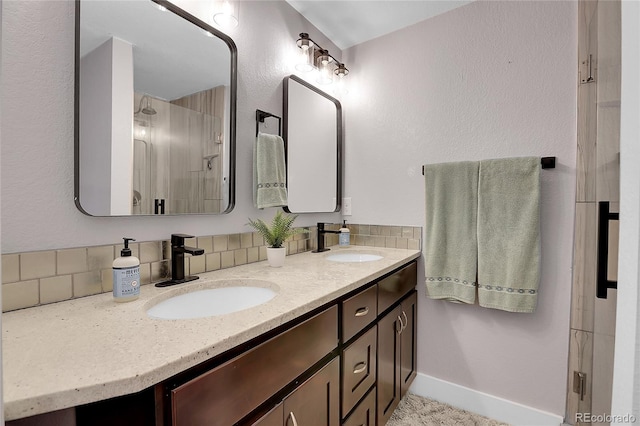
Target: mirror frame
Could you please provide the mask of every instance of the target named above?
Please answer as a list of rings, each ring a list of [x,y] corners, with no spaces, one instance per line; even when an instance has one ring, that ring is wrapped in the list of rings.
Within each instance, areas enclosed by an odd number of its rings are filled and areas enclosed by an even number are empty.
[[[74,202],[79,211],[88,216],[95,217],[139,217],[207,215],[215,216],[230,213],[235,206],[236,194],[236,125],[237,103],[237,48],[233,40],[227,35],[194,16],[167,0],[148,0],[154,3],[163,6],[169,11],[202,29],[210,32],[224,42],[229,47],[230,55],[229,132],[229,180],[228,184],[229,192],[229,203],[224,211],[216,214],[208,213],[185,213],[161,215],[148,214],[140,215],[119,215],[99,216],[93,215],[84,210],[80,203],[80,140],[79,136],[80,118],[79,106],[80,102],[79,90],[80,86],[80,6],[81,0],[75,0],[75,31],[74,98]]]
[[[323,91],[295,75],[291,75],[284,78],[283,85],[283,123],[282,136],[284,141],[285,151],[285,161],[287,165],[289,160],[288,155],[288,126],[289,122],[288,115],[289,81],[292,80],[302,85],[335,104],[336,108],[336,131],[337,135],[336,146],[337,151],[336,162],[336,208],[331,212],[314,212],[310,211],[300,212],[293,212],[286,206],[282,208],[288,213],[300,214],[307,213],[333,213],[341,211],[343,193],[342,189],[343,183],[343,131],[342,109],[340,101]],[[289,179],[288,168],[287,170],[287,184]]]

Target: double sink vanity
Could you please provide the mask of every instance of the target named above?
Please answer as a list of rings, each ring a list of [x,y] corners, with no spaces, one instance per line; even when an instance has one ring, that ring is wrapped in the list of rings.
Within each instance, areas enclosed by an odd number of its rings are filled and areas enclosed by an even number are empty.
[[[288,257],[283,268],[270,268],[265,261],[202,274],[197,282],[166,288],[143,286],[139,300],[123,304],[114,303],[109,293],[3,314],[3,337],[5,417],[13,425],[59,424],[64,425],[201,425],[255,424],[260,425],[338,425],[385,424],[415,375],[417,250],[360,247],[347,249],[335,247],[325,253],[304,253]],[[179,300],[197,295],[185,304]]]

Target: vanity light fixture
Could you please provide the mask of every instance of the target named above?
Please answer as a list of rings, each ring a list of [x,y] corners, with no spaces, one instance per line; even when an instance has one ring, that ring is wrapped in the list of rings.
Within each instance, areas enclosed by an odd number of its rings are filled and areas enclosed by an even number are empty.
[[[237,2],[232,2],[228,0],[224,0],[216,2],[215,9],[213,16],[213,20],[215,24],[222,28],[227,29],[232,29],[238,26],[238,6]]]
[[[308,72],[314,70],[314,44],[309,37],[308,33],[301,33],[299,38],[296,43],[300,49],[298,59],[295,68],[300,71],[304,72]]]
[[[321,84],[332,84],[334,75],[338,76],[338,80],[342,83],[344,78],[349,72],[344,63],[337,60],[325,49],[321,47],[310,38],[308,33],[300,33],[299,38],[296,42],[297,46],[301,49],[299,58],[295,66],[298,71],[308,72],[316,69],[318,72],[317,82]]]

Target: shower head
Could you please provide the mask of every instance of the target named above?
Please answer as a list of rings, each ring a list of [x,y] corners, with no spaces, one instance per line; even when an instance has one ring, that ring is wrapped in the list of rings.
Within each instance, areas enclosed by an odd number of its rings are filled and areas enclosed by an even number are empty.
[[[151,107],[151,101],[149,96],[145,94],[141,97],[138,108],[134,113],[134,115],[135,115],[141,112],[142,114],[149,115],[154,115],[158,112],[155,109]],[[146,99],[146,104],[144,108],[142,108],[142,104],[145,99]]]

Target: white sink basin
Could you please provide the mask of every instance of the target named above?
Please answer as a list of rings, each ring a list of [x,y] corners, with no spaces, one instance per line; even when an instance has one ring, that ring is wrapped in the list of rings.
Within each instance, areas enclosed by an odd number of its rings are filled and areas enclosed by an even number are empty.
[[[245,286],[233,286],[198,290],[174,296],[155,305],[147,310],[147,315],[152,318],[161,319],[189,319],[216,316],[232,313],[260,305],[267,302],[276,296],[276,292],[270,288]]]
[[[382,259],[383,257],[379,255],[367,253],[347,252],[345,253],[340,253],[332,254],[327,256],[327,260],[336,262],[351,263],[356,263],[376,261]]]

